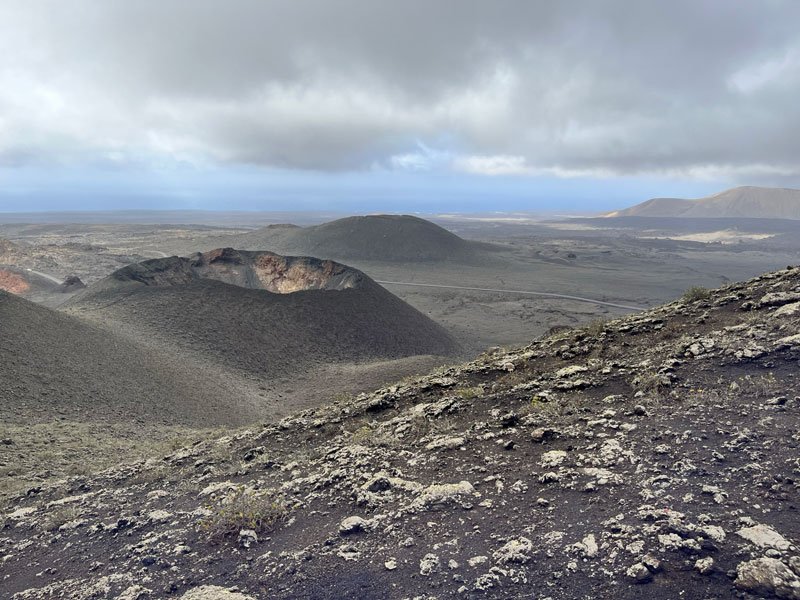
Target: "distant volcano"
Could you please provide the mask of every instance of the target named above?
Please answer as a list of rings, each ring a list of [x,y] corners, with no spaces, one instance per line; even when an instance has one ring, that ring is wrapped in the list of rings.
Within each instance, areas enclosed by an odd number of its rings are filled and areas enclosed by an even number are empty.
[[[175,347],[177,352],[189,351],[258,376],[280,376],[312,366],[334,362],[400,358],[419,355],[452,355],[458,348],[444,329],[355,269],[331,261],[302,257],[286,257],[267,252],[249,252],[226,248],[182,258],[174,257],[150,260],[125,267],[76,295],[67,305],[69,311],[89,319],[117,323],[132,331]]]
[[[298,254],[343,260],[394,262],[440,261],[467,262],[479,261],[491,246],[487,244],[466,240],[429,221],[417,217],[405,215],[373,215],[350,217],[310,227],[300,227],[285,225],[276,226],[272,225],[237,237],[235,242],[238,247],[270,250],[284,254]]]
[[[800,219],[800,190],[784,188],[772,188],[745,186],[727,190],[711,196],[694,200],[671,198],[655,198],[629,208],[608,213],[605,217],[671,217],[694,218],[751,218],[774,219]]]

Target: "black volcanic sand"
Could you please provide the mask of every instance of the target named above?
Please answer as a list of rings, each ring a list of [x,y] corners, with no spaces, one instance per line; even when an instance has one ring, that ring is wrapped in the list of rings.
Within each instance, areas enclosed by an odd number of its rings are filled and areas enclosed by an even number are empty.
[[[245,418],[257,418],[259,411],[242,403],[229,401],[233,384],[213,369],[189,369],[184,361],[165,352],[143,347],[121,335],[69,315],[63,314],[0,291],[0,414],[4,422],[27,422],[48,421],[58,417],[82,420],[112,420],[141,419],[165,423],[214,422],[234,407]],[[234,422],[242,422],[237,415]]]

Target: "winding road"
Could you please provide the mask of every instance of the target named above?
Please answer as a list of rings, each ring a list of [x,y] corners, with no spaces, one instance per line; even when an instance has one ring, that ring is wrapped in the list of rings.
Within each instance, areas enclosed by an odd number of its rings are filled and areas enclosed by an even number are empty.
[[[580,302],[591,303],[596,305],[605,306],[626,310],[639,311],[646,310],[646,307],[626,305],[578,296],[569,295],[554,293],[516,290],[472,287],[449,285],[390,281],[384,281],[376,280],[377,283],[384,285],[414,286],[420,287],[450,289],[470,291],[477,291],[494,292],[527,295],[543,297],[567,299]]]
[[[26,267],[26,271],[39,276],[47,279],[60,285],[63,281],[55,277]]]

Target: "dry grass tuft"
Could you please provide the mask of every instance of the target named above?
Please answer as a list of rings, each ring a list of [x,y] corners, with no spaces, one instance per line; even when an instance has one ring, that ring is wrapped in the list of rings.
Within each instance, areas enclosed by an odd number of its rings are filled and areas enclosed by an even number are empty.
[[[711,291],[705,287],[697,286],[692,286],[686,290],[681,299],[686,302],[693,302],[707,299],[711,296]]]
[[[216,505],[208,507],[213,513],[202,520],[199,525],[199,529],[211,542],[219,542],[231,536],[237,536],[241,530],[252,530],[259,534],[271,531],[287,516],[289,509],[284,499],[272,490],[259,492],[243,486],[238,488],[231,494],[224,498]]]

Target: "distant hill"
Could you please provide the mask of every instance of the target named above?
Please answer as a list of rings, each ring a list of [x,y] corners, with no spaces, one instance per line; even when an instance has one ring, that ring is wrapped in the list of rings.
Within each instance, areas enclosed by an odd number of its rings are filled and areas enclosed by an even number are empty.
[[[439,261],[470,262],[480,259],[490,245],[465,240],[441,227],[424,219],[407,215],[373,215],[343,218],[317,226],[303,227],[288,225],[273,225],[236,237],[235,246],[243,248],[274,251],[283,254],[297,254],[342,260],[393,262]]]
[[[750,218],[773,219],[800,219],[800,190],[784,188],[770,188],[746,186],[727,190],[711,196],[694,200],[671,198],[655,198],[629,208],[608,213],[606,217],[669,217],[692,218]]]
[[[157,341],[180,355],[190,354],[257,377],[276,377],[335,362],[352,362],[426,355],[451,355],[458,349],[451,336],[438,325],[355,269],[330,261],[296,257],[284,257],[271,253],[221,249],[185,258],[174,257],[150,260],[126,267],[74,296],[65,309],[88,319],[124,328],[138,337]]]

